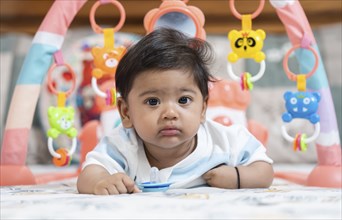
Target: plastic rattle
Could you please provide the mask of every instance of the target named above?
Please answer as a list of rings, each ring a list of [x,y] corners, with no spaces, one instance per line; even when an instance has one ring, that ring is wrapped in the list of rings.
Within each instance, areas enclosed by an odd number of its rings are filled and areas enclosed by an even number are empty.
[[[114,33],[118,31],[123,25],[126,17],[124,8],[118,1],[114,0],[101,0],[94,3],[91,9],[90,16],[90,21],[94,32],[101,34],[103,33],[104,39],[104,47],[92,47],[91,53],[94,59],[94,65],[95,67],[92,72],[92,78],[91,83],[95,93],[101,97],[105,98],[108,105],[116,105],[116,90],[112,89],[109,91],[104,92],[99,89],[97,84],[97,80],[105,77],[110,78],[114,78],[117,66],[120,60],[126,52],[126,48],[123,46],[115,47]],[[118,8],[120,13],[120,20],[116,27],[112,28],[107,28],[103,29],[96,24],[95,17],[95,12],[99,6],[106,4],[112,4]]]
[[[309,46],[309,43],[307,39],[304,34],[304,37],[301,45],[296,45],[291,48],[286,54],[283,61],[283,66],[286,74],[290,80],[297,82],[297,86],[298,92],[294,92],[288,91],[284,93],[285,106],[287,111],[282,115],[282,120],[287,123],[291,122],[293,118],[305,119],[311,122],[315,126],[315,130],[313,135],[309,137],[305,134],[297,134],[294,138],[290,136],[287,132],[285,125],[282,125],[282,134],[285,139],[293,143],[293,151],[307,151],[307,144],[314,141],[318,136],[320,132],[320,117],[317,112],[319,106],[319,102],[321,98],[320,93],[316,92],[312,92],[306,91],[306,79],[312,76],[318,67],[318,56],[316,52],[313,48]],[[305,74],[300,74],[296,75],[289,70],[288,63],[288,59],[291,53],[298,48],[303,48],[308,49],[314,54],[316,61],[313,68],[309,73]]]
[[[319,124],[320,116],[316,113],[318,108],[318,104],[320,100],[320,94],[316,92],[293,92],[287,91],[284,95],[284,100],[285,98],[287,112],[283,113],[282,120],[287,123],[292,121],[292,119],[297,118],[309,120],[313,124],[315,125],[315,129],[314,133],[311,137],[307,138],[305,133],[301,135],[297,134],[295,138],[291,137],[287,132],[285,125],[282,125],[282,135],[287,141],[292,142],[294,146],[293,149],[296,150],[306,151],[307,146],[306,144],[313,142],[318,136],[320,132],[320,122]]]
[[[257,31],[252,30],[252,19],[260,14],[264,6],[264,0],[260,0],[260,3],[258,8],[252,15],[248,14],[246,15],[242,15],[237,12],[235,8],[234,0],[230,0],[230,7],[233,15],[242,21],[242,28],[240,31],[236,30],[229,31],[228,38],[230,40],[230,44],[233,51],[228,56],[228,61],[234,63],[240,58],[249,58],[253,59],[257,62],[262,62],[265,58],[265,54],[261,51],[263,47],[263,42],[266,37],[266,33],[261,29],[255,30]]]
[[[239,19],[241,19],[242,26],[242,30],[233,30],[228,33],[228,37],[232,51],[232,52],[228,54],[227,59],[228,60],[227,69],[229,75],[232,79],[236,81],[240,81],[241,86],[242,90],[251,90],[253,87],[253,82],[259,80],[263,75],[265,71],[265,54],[261,51],[263,47],[264,41],[266,37],[266,33],[260,29],[256,30],[252,30],[252,19],[253,19],[260,14],[264,6],[264,0],[261,0],[258,9],[252,14],[241,15],[237,11],[235,7],[234,0],[230,0],[230,7],[233,15]],[[258,73],[254,76],[249,73],[244,73],[239,77],[233,72],[232,64],[239,60],[240,58],[253,59],[260,64],[260,69]]]
[[[145,15],[144,20],[144,26],[148,34],[149,33],[161,26],[173,28],[181,31],[193,37],[201,38],[203,41],[206,37],[206,33],[203,27],[205,22],[205,18],[203,12],[198,8],[194,6],[189,6],[185,3],[188,3],[188,0],[163,0],[159,8],[152,9]]]
[[[260,68],[258,73],[254,76],[247,72],[244,73],[239,77],[234,73],[232,64],[229,61],[227,64],[227,71],[229,76],[235,81],[240,81],[242,91],[243,90],[249,90],[253,89],[253,83],[260,79],[264,74],[265,72],[265,63],[263,60],[260,64]]]
[[[158,168],[154,167],[152,167],[150,171],[150,181],[148,182],[138,183],[138,188],[144,192],[162,192],[168,190],[171,184],[172,183],[165,182],[167,183],[160,183],[159,172]]]
[[[47,131],[48,141],[48,149],[50,153],[53,157],[53,163],[57,166],[64,166],[70,164],[71,160],[71,155],[75,152],[77,145],[77,130],[73,127],[74,123],[74,108],[70,106],[68,107],[65,106],[66,99],[71,93],[75,88],[76,81],[75,74],[73,70],[69,65],[64,63],[61,52],[59,50],[54,54],[55,62],[51,67],[48,72],[48,85],[50,89],[53,93],[57,95],[57,107],[50,106],[48,110],[48,120],[51,128]],[[70,89],[66,92],[59,92],[54,88],[51,75],[54,70],[57,66],[66,66],[72,77],[72,85]],[[53,145],[53,139],[58,138],[60,134],[66,135],[72,139],[72,145],[69,151],[67,148],[61,148],[55,151]]]

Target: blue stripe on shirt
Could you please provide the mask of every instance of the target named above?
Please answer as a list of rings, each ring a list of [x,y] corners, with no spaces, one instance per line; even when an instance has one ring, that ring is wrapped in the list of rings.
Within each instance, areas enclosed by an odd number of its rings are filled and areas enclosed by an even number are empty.
[[[211,169],[221,164],[228,164],[229,158],[229,154],[227,153],[223,153],[225,154],[214,154],[209,157],[202,158],[202,159],[195,162],[188,166],[174,168],[171,175],[169,180],[170,182],[174,182],[178,180],[182,180],[187,179],[191,176],[195,175],[196,176],[200,176]]]
[[[237,164],[239,165],[244,164],[246,163],[258,148],[261,144],[257,139],[252,136],[251,135],[249,139],[247,142],[243,147],[240,152],[240,153],[238,156]]]
[[[124,171],[127,166],[127,163],[125,158],[124,157],[121,152],[119,152],[116,146],[112,146],[114,145],[109,141],[107,137],[103,137],[97,146],[94,150],[98,152],[100,152],[106,154],[118,163],[123,169]]]

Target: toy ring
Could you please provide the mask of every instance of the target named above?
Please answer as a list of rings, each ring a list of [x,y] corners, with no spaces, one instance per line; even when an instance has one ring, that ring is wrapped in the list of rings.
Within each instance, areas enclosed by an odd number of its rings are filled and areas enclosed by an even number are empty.
[[[108,106],[115,105],[116,103],[117,96],[116,91],[115,89],[109,89],[105,92],[101,91],[98,87],[97,85],[97,81],[96,77],[92,77],[91,81],[92,87],[93,88],[95,93],[99,96],[106,99],[106,105]]]
[[[312,142],[317,139],[318,135],[319,137],[320,129],[320,124],[319,122],[315,124],[315,130],[312,136],[305,139],[304,143],[307,144]],[[292,142],[296,139],[292,137],[287,133],[286,126],[284,125],[282,125],[281,129],[282,135],[287,141]]]
[[[242,19],[242,15],[236,10],[234,2],[235,2],[234,0],[230,0],[229,3],[232,14],[239,19]],[[259,6],[258,7],[256,11],[252,14],[251,18],[253,19],[259,15],[263,9],[264,8],[265,0],[260,0]]]
[[[295,50],[302,47],[299,43],[298,45],[294,45],[285,55],[283,62],[283,67],[285,72],[289,79],[293,81],[297,81],[297,75],[290,71],[289,67],[288,66],[288,59],[291,53]],[[313,68],[309,73],[305,75],[306,77],[306,79],[312,76],[317,69],[318,67],[318,62],[319,58],[317,52],[311,47],[304,48],[310,50],[313,54],[315,58],[316,61]]]
[[[56,158],[61,158],[62,156],[61,154],[56,152],[53,147],[53,139],[54,138],[50,137],[48,139],[48,149],[51,155]],[[77,139],[75,136],[72,140],[72,145],[69,151],[68,150],[68,155],[70,156],[75,152],[77,145]]]
[[[68,150],[64,148],[60,148],[56,151],[59,155],[60,153],[60,158],[53,157],[53,159],[52,160],[54,165],[59,167],[64,166],[70,165],[71,161],[71,155],[69,155]]]
[[[260,68],[258,73],[254,76],[249,79],[251,80],[249,81],[254,82],[258,80],[264,75],[265,71],[265,61],[261,61],[260,64]],[[233,70],[232,65],[229,61],[227,64],[227,71],[229,75],[232,79],[236,81],[240,81],[241,78],[235,75],[234,71]]]
[[[48,71],[48,79],[47,77],[49,89],[56,95],[58,95],[59,92],[55,89],[52,83],[52,75],[51,77],[53,70],[58,66],[62,66],[55,63],[54,62]],[[75,88],[76,84],[76,77],[74,72],[70,65],[69,65],[65,63],[63,64],[66,68],[67,66],[68,71],[71,73],[72,77],[72,85],[70,89],[66,92],[65,92],[67,97],[68,96],[72,93]]]
[[[94,3],[94,4],[91,9],[90,14],[90,21],[93,31],[99,34],[103,33],[103,31],[101,27],[96,24],[95,17],[95,13],[98,7],[101,5],[110,3],[114,5],[119,9],[120,15],[120,19],[118,24],[114,28],[114,32],[116,32],[119,30],[120,30],[124,23],[126,18],[126,14],[123,6],[122,5],[122,4],[115,0],[101,0],[99,1]]]
[[[91,81],[92,87],[97,95],[98,95],[103,98],[106,98],[107,96],[107,94],[99,89],[97,84],[97,80],[96,77],[92,77]]]

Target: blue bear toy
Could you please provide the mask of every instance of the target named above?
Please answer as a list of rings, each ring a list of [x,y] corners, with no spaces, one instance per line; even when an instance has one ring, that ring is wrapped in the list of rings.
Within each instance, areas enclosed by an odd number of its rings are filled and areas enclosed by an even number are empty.
[[[283,113],[282,118],[284,122],[289,122],[294,118],[299,118],[308,119],[312,124],[316,124],[320,119],[319,115],[316,113],[318,108],[318,103],[320,100],[320,94],[316,92],[293,92],[287,91],[284,95],[284,100],[285,98],[287,112]]]

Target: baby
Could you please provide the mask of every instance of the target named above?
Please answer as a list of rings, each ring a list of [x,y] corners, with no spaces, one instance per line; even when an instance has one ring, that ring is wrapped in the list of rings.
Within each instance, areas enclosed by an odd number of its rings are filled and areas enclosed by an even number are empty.
[[[140,192],[136,184],[150,181],[150,171],[153,166],[159,169],[159,181],[172,183],[170,188],[187,188],[206,185],[214,187],[231,189],[242,188],[264,188],[269,187],[273,180],[272,160],[267,156],[265,147],[241,125],[225,126],[205,118],[208,100],[208,83],[216,79],[209,73],[208,66],[213,57],[210,45],[202,40],[188,37],[173,29],[161,28],[152,32],[130,47],[118,65],[115,78],[118,95],[117,105],[122,123],[109,135],[102,138],[93,151],[88,153],[77,182],[78,193],[83,193],[105,195]]]

